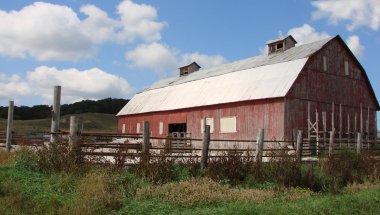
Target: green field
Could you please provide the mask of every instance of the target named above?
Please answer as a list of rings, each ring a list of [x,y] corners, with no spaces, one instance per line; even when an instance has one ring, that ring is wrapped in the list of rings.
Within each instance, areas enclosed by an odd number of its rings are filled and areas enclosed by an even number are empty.
[[[111,132],[117,132],[117,117],[112,114],[90,113],[85,113],[83,114],[75,114],[78,118],[79,122],[79,128],[81,129],[83,124],[83,131]],[[51,119],[40,119],[36,120],[14,120],[14,130],[15,134],[26,134],[45,133],[50,132]],[[68,131],[69,129],[70,116],[61,116],[60,125],[61,130]],[[0,131],[6,131],[6,119],[0,119]]]
[[[209,166],[206,171],[200,171],[197,163],[180,164],[162,160],[156,163],[141,164],[128,168],[112,165],[99,166],[88,163],[77,163],[76,159],[62,146],[58,145],[36,152],[26,150],[10,153],[0,150],[0,214],[16,215],[21,214],[107,214],[111,215],[134,214],[294,214],[380,214],[380,200],[379,163],[375,163],[367,157],[355,156],[355,153],[347,152],[337,159],[320,165],[316,165],[292,163],[288,160],[263,165],[254,172],[244,173],[246,167],[235,161],[235,169],[244,174],[248,173],[243,180],[235,174],[229,176],[227,172],[210,170],[218,165],[226,166],[221,162]],[[367,160],[374,165],[368,171],[360,171]],[[299,181],[298,184],[290,183],[290,180]],[[346,185],[346,178],[353,178]],[[343,169],[337,169],[334,165],[340,165]],[[353,168],[344,168],[347,163]],[[333,168],[333,173],[329,172]]]

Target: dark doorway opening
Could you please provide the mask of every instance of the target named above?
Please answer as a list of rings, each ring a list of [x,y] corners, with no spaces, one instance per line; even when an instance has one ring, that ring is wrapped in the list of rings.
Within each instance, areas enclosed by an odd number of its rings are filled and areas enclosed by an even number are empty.
[[[187,132],[187,127],[186,123],[175,123],[173,124],[169,124],[169,130],[168,128],[169,133],[178,132]]]

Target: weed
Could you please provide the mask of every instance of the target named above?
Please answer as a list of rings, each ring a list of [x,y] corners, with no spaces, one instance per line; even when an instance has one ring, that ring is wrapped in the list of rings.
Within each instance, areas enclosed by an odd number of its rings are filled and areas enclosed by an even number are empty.
[[[187,181],[175,182],[156,186],[152,185],[141,188],[137,190],[136,195],[137,199],[159,199],[179,206],[188,207],[203,205],[208,205],[213,203],[233,201],[251,201],[260,202],[273,197],[273,191],[266,190],[244,189],[230,188],[226,185],[222,185],[209,178],[193,178]]]

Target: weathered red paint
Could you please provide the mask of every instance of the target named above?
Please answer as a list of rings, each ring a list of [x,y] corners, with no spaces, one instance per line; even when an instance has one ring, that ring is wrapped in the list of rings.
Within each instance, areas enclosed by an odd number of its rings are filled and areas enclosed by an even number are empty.
[[[342,104],[342,131],[347,131],[347,114],[350,114],[350,123],[351,131],[354,131],[354,116],[357,115],[357,132],[360,127],[360,106],[363,106],[363,127],[365,132],[365,121],[367,117],[367,108],[370,107],[370,133],[374,130],[375,111],[380,109],[372,88],[363,68],[349,50],[340,37],[336,37],[325,45],[321,50],[311,56],[295,82],[285,97],[250,101],[191,108],[170,111],[156,112],[119,116],[118,128],[121,133],[123,123],[125,124],[127,133],[136,133],[136,123],[142,124],[143,121],[150,121],[152,135],[160,137],[167,136],[169,123],[187,123],[187,131],[191,133],[193,138],[202,138],[200,121],[205,117],[214,117],[214,131],[210,137],[214,139],[255,139],[259,128],[265,128],[265,139],[291,140],[293,128],[307,131],[307,102],[311,102],[311,120],[315,121],[315,111],[319,112],[320,127],[322,130],[322,111],[327,112],[327,130],[331,130],[331,118],[332,102],[335,102],[335,129],[339,131],[339,105]],[[220,118],[227,116],[237,116],[237,133],[220,133]],[[344,61],[349,63],[349,76],[344,75]],[[163,134],[159,135],[159,122],[164,122]],[[327,60],[327,72],[323,70],[323,55]]]

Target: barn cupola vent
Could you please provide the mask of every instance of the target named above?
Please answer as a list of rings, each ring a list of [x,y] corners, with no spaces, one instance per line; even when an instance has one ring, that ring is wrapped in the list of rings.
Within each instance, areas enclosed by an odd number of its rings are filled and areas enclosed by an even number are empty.
[[[268,55],[275,53],[284,51],[294,47],[297,42],[291,35],[287,35],[289,36],[279,38],[274,40],[271,40],[267,42],[268,50]]]
[[[201,67],[195,62],[194,62],[190,64],[179,68],[180,72],[180,76],[188,75],[188,74],[198,71]]]

